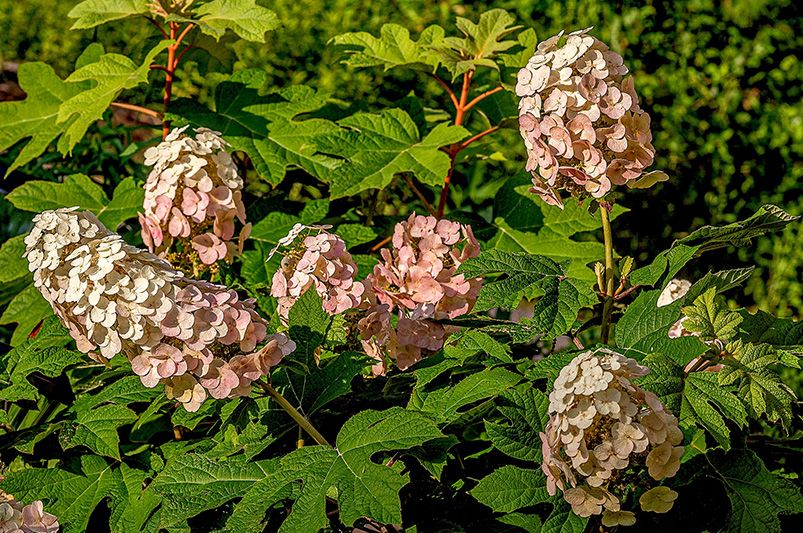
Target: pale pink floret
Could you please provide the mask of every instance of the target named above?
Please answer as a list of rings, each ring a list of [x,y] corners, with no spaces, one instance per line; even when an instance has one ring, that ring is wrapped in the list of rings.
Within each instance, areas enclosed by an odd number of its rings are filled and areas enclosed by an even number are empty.
[[[243,182],[232,159],[225,151],[228,145],[214,132],[205,128],[195,129],[195,139],[185,133],[186,127],[173,130],[165,141],[145,151],[146,165],[153,166],[145,185],[144,213],[140,215],[143,241],[149,250],[164,258],[176,241],[181,242],[183,253],[194,249],[203,265],[211,265],[221,260],[230,261],[235,253],[242,252],[242,244],[250,231],[250,226],[244,227],[238,233],[236,221],[245,225],[245,210],[242,200]]]
[[[60,529],[57,517],[44,511],[43,502],[38,500],[26,505],[0,489],[0,532],[5,533],[57,533]],[[0,480],[4,479],[0,475]]]
[[[677,474],[684,448],[681,444],[683,437],[676,418],[664,406],[656,395],[637,386],[632,379],[648,374],[649,369],[628,358],[606,349],[581,353],[560,371],[549,397],[549,420],[541,435],[543,458],[542,469],[547,479],[547,490],[553,496],[559,489],[576,514],[583,517],[604,513],[610,523],[618,516],[628,522],[634,519],[628,511],[621,511],[617,487],[611,483],[618,473],[635,465],[646,466],[650,476],[657,481]]]
[[[519,107],[520,131],[528,151],[527,170],[533,174],[533,191],[550,205],[564,206],[560,191],[564,190],[581,198],[587,195],[597,198],[605,196],[611,189],[612,184],[621,185],[636,180],[653,161],[655,151],[652,145],[649,115],[640,108],[632,80],[620,56],[594,37],[588,35],[589,28],[563,37],[563,32],[539,44],[528,64],[519,71],[516,93],[521,99]]]
[[[43,212],[34,218],[34,228],[26,240],[26,256],[37,287],[76,340],[79,349],[88,353],[97,349],[105,360],[121,353],[131,361],[132,369],[147,388],[163,384],[169,397],[178,400],[189,410],[196,410],[207,397],[222,398],[248,394],[251,382],[263,376],[296,346],[283,334],[267,336],[267,324],[256,312],[253,300],[241,300],[236,292],[220,285],[188,278],[154,255],[126,244],[120,236],[108,231],[92,214],[76,212],[74,208]],[[266,341],[266,348],[255,353],[256,346]]]
[[[363,305],[368,309],[367,315],[358,324],[365,351],[380,362],[373,368],[376,375],[386,371],[386,356],[394,360],[397,367],[404,370],[424,357],[441,349],[447,337],[455,328],[436,323],[432,320],[450,319],[468,313],[475,303],[482,281],[478,278],[466,279],[463,274],[456,274],[457,268],[466,260],[479,254],[479,246],[469,226],[446,220],[412,214],[407,220],[396,225],[392,241],[393,249],[383,249],[380,253],[382,260],[366,278],[366,297]],[[395,329],[391,320],[394,314],[398,317]]]

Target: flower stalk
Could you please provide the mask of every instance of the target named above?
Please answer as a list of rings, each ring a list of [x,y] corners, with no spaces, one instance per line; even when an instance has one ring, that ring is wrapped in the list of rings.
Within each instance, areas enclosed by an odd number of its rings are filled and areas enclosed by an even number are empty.
[[[307,418],[303,415],[287,400],[268,383],[261,381],[256,382],[262,389],[262,390],[272,397],[287,414],[308,434],[320,445],[332,446],[315,427],[311,423]]]
[[[600,208],[603,232],[605,264],[605,289],[603,310],[601,336],[601,342],[606,345],[609,341],[612,313],[613,309],[614,275],[614,266],[613,251],[612,232],[608,205],[601,203]]]

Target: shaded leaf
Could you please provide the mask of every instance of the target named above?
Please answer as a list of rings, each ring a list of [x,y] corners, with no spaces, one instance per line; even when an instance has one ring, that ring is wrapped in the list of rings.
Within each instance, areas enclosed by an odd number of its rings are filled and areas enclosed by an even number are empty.
[[[546,489],[546,479],[541,470],[524,469],[506,464],[481,480],[470,492],[472,496],[495,511],[500,512],[509,512],[552,500]]]
[[[335,486],[341,521],[349,526],[362,516],[368,516],[381,523],[401,523],[401,513],[398,492],[407,482],[407,475],[401,475],[399,470],[375,463],[370,459],[379,452],[389,450],[405,450],[443,436],[432,420],[421,414],[395,407],[384,411],[363,411],[347,421],[339,432],[334,448],[323,446],[308,446],[294,451],[281,458],[277,469],[250,489],[236,506],[226,525],[226,531],[259,531],[267,509],[277,502],[290,496],[289,488],[301,481],[300,492],[291,494],[295,500],[292,511],[278,531],[317,531],[328,524],[326,513],[326,497],[333,494],[329,489]]]
[[[777,476],[769,472],[759,457],[751,450],[734,450],[729,453],[715,452],[710,455],[709,462],[714,472],[714,476],[723,483],[731,504],[731,510],[726,531],[730,533],[744,533],[760,531],[771,533],[781,533],[781,525],[778,514],[803,513],[803,498],[798,487],[792,482]]]

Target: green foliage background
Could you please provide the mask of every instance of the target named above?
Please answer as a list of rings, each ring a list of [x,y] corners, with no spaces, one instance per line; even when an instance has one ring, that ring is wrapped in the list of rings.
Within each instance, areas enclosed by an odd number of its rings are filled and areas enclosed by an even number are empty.
[[[662,249],[678,236],[672,228],[694,228],[706,223],[724,223],[746,217],[764,203],[778,203],[794,214],[803,213],[803,104],[801,98],[803,27],[800,3],[789,0],[695,0],[627,2],[596,0],[501,0],[461,4],[453,1],[399,0],[390,3],[353,0],[270,1],[285,28],[268,36],[267,44],[238,42],[232,68],[257,67],[266,71],[269,85],[280,87],[304,83],[332,92],[335,98],[369,108],[381,99],[402,98],[413,85],[411,73],[383,73],[378,69],[353,70],[338,63],[334,50],[325,44],[336,34],[351,31],[377,32],[383,23],[397,22],[415,33],[430,23],[451,27],[456,15],[472,17],[495,6],[515,12],[521,25],[535,28],[541,39],[560,30],[596,26],[595,34],[622,54],[635,75],[637,89],[653,119],[658,168],[668,171],[673,182],[630,195],[628,205],[632,210],[617,227],[617,240],[631,250]],[[67,31],[72,22],[65,16],[77,1],[0,0],[0,60],[7,62],[39,60],[53,65],[59,75],[66,75],[85,46],[95,38],[107,44],[107,51],[128,53],[139,48],[151,29],[134,20],[85,31]],[[803,232],[798,222],[781,234],[760,238],[757,249],[742,250],[738,260],[744,263],[757,251],[759,270],[748,283],[746,303],[783,315],[803,315],[803,250],[799,245]],[[203,67],[188,61],[182,68],[176,96],[192,96],[208,102],[222,74],[206,72]],[[484,172],[502,175],[520,167],[520,161],[513,159],[484,167]],[[518,140],[511,130],[493,140],[500,148]],[[437,85],[416,89],[436,93]],[[470,189],[463,192],[471,198],[479,193]],[[700,273],[709,266],[700,263]]]

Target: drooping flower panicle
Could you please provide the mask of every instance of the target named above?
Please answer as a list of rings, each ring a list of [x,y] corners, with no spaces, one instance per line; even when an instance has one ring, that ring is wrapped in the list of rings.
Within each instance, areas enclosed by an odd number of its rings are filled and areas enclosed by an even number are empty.
[[[405,369],[427,355],[439,350],[453,329],[432,321],[453,318],[468,313],[476,301],[482,282],[481,278],[468,278],[455,272],[464,261],[479,254],[479,246],[469,226],[446,220],[412,214],[407,220],[396,225],[392,241],[392,249],[381,250],[382,259],[365,281],[367,316],[358,323],[364,349],[368,354],[380,361],[374,369],[375,373],[384,373],[385,356],[389,356],[400,369]],[[394,314],[397,320],[394,328],[392,318]]]
[[[625,524],[631,522],[632,512],[621,510],[621,502],[615,490],[616,481],[628,467],[636,463],[645,464],[650,478],[660,481],[677,473],[684,448],[681,444],[683,437],[676,419],[653,393],[643,390],[632,382],[633,378],[646,375],[650,370],[630,359],[606,349],[581,353],[562,369],[549,396],[549,421],[541,435],[543,456],[542,469],[547,477],[547,489],[553,496],[559,488],[576,514],[584,517],[602,513],[605,525]]]
[[[120,236],[107,230],[94,215],[71,208],[43,212],[34,218],[34,228],[25,240],[27,258],[37,287],[74,338],[79,349],[86,353],[97,349],[106,360],[121,352],[130,360],[134,371],[148,388],[163,383],[169,397],[178,399],[188,410],[197,410],[206,397],[221,398],[250,394],[250,383],[264,375],[296,346],[283,334],[266,337],[266,322],[255,312],[253,300],[240,300],[236,292],[223,286],[187,278],[163,259],[125,243]],[[255,352],[257,345],[266,340],[265,347]]]
[[[57,517],[44,511],[43,502],[38,500],[26,505],[14,499],[14,497],[0,490],[0,533],[57,533],[60,528]]]
[[[639,107],[632,77],[625,77],[628,72],[620,55],[612,51],[602,42],[588,34],[589,28],[563,36],[563,32],[540,43],[526,66],[519,71],[516,92],[521,99],[519,106],[519,125],[528,153],[527,170],[533,174],[533,191],[549,204],[562,206],[561,189],[581,198],[587,195],[600,198],[610,191],[612,185],[621,185],[639,178],[654,159],[649,115]]]
[[[357,267],[343,240],[338,236],[326,231],[331,226],[305,226],[297,223],[285,238],[280,241],[275,251],[282,247],[289,247],[282,259],[281,266],[272,279],[271,295],[278,298],[278,310],[281,318],[286,321],[291,307],[312,286],[322,299],[324,310],[333,315],[359,306],[364,292],[364,285],[355,279]]]
[[[226,151],[227,145],[216,132],[205,128],[196,128],[194,138],[184,133],[187,127],[174,129],[162,143],[145,151],[145,164],[153,167],[145,183],[144,213],[140,215],[143,240],[150,251],[166,258],[174,242],[182,243],[180,252],[198,259],[202,265],[211,265],[220,260],[231,260],[235,252],[241,252],[244,241],[250,232],[250,224],[246,224],[245,210],[242,200],[243,182],[231,157]],[[244,226],[237,232],[235,220]]]

